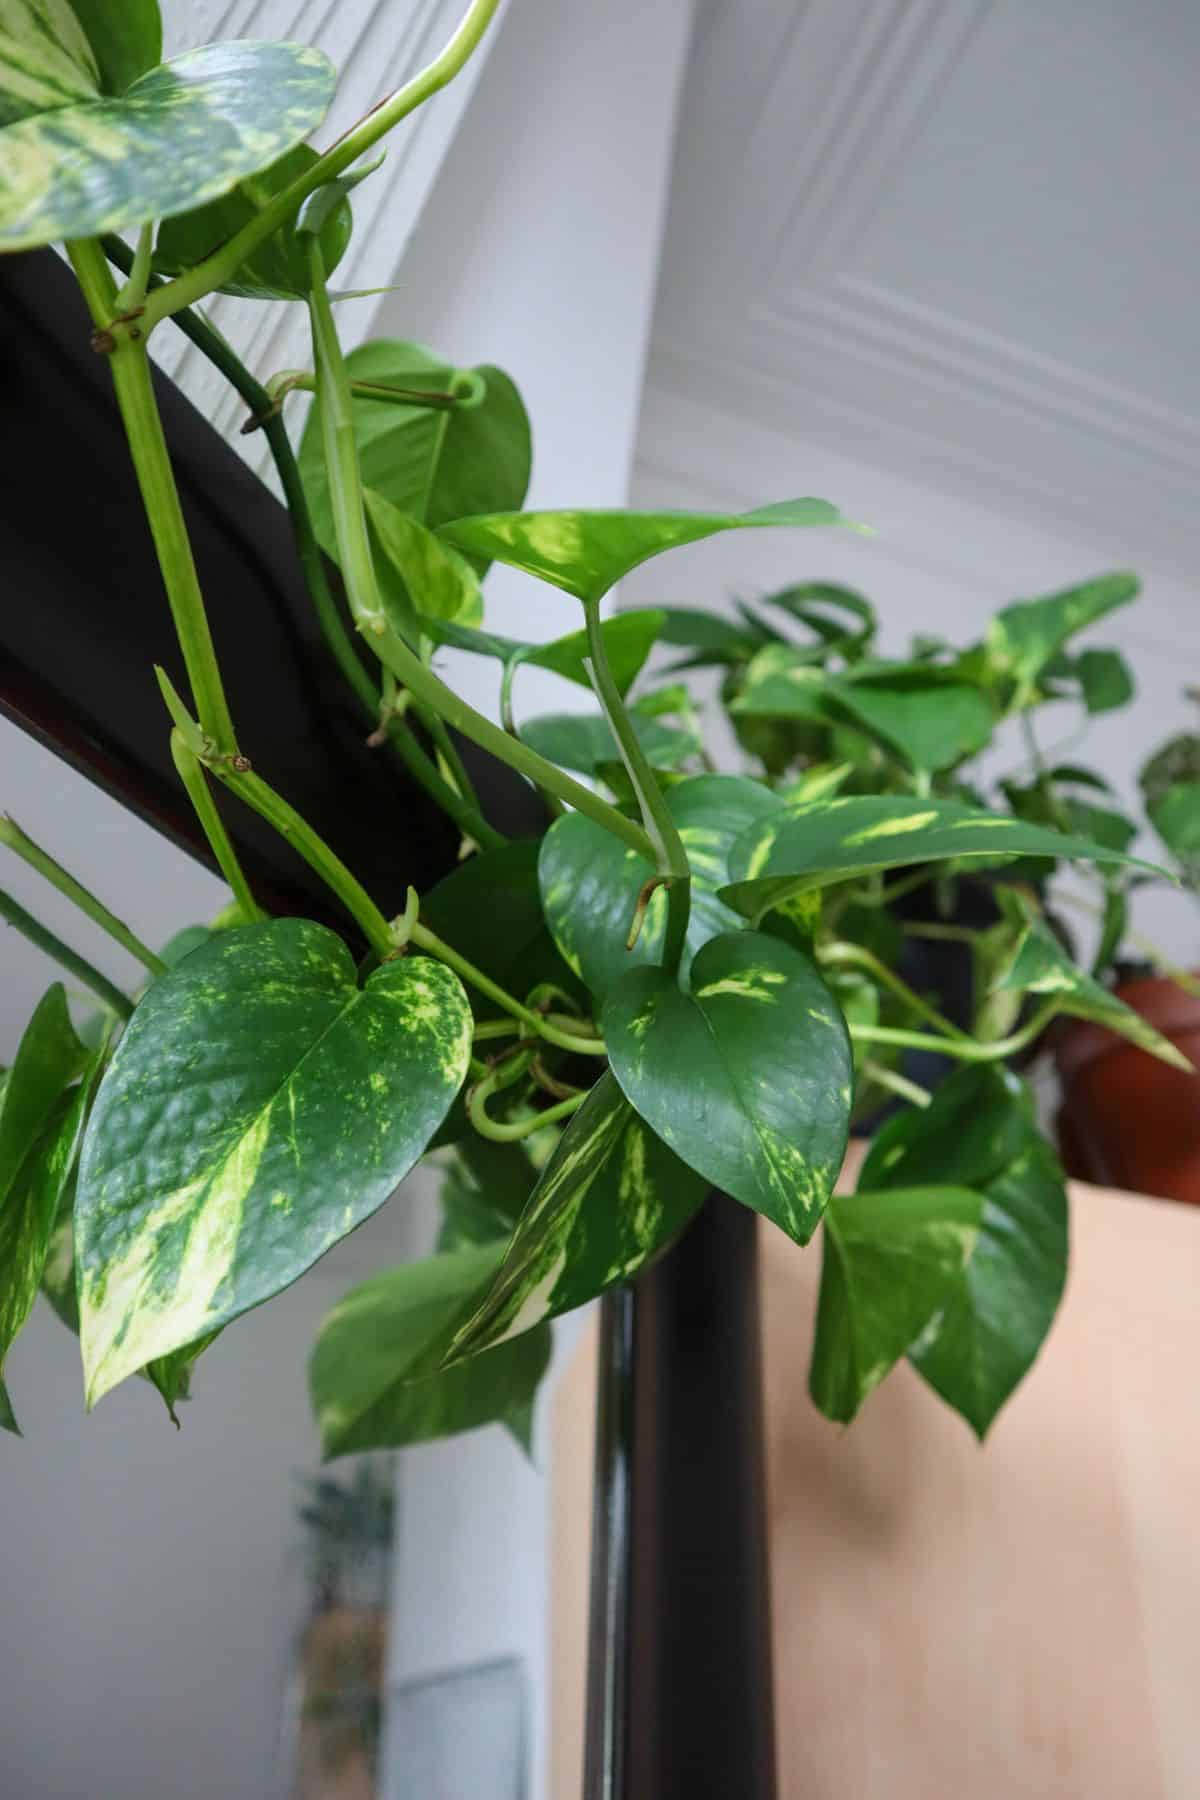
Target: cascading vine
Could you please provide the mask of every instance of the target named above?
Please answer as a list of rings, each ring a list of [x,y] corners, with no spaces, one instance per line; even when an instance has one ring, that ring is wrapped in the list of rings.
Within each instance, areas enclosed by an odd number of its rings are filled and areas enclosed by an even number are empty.
[[[57,982],[38,1006],[0,1089],[0,1424],[17,1429],[2,1362],[41,1289],[80,1335],[88,1404],[134,1373],[147,1374],[173,1411],[213,1336],[285,1287],[386,1201],[423,1155],[446,1159],[443,1234],[434,1257],[376,1275],[334,1308],[312,1355],[313,1400],[327,1454],[404,1443],[501,1419],[524,1441],[554,1317],[636,1274],[680,1234],[715,1185],[803,1244],[827,1227],[810,1388],[823,1412],[845,1421],[903,1356],[982,1435],[1037,1353],[1061,1296],[1066,1264],[1066,1187],[1012,1063],[1060,1013],[1097,1019],[1168,1061],[1179,1055],[1074,960],[1047,922],[1047,874],[1068,858],[1098,870],[1109,956],[1124,922],[1132,834],[1043,762],[986,807],[965,774],[1000,723],[1076,686],[1088,710],[1122,683],[1111,651],[1069,659],[1067,640],[1137,591],[1123,575],[1002,611],[981,645],[922,644],[899,662],[876,655],[874,609],[830,582],[793,587],[732,619],[664,607],[603,616],[615,584],[660,553],[728,531],[848,526],[828,501],[798,498],[745,512],[526,511],[530,426],[513,381],[494,367],[464,370],[411,342],[341,346],[326,284],[352,233],[352,192],[385,134],[456,75],[487,30],[498,0],[474,0],[446,51],[323,154],[307,147],[334,90],[324,56],[297,45],[231,42],[163,64],[156,0],[36,1],[0,11],[0,250],[65,241],[111,374],[188,681],[183,694],[158,670],[175,765],[234,901],[221,917],[155,953],[15,823],[0,821],[0,840],[144,964],[145,989],[127,995],[5,894],[0,914],[87,984],[103,1011],[103,1027],[81,1037]],[[469,855],[431,893],[412,893],[398,837],[393,893],[383,908],[255,764],[251,728],[231,714],[150,378],[149,339],[181,328],[239,391],[274,456],[316,616],[371,734],[455,821]],[[212,782],[261,815],[312,866],[342,910],[346,934],[263,910],[214,803]],[[217,290],[309,309],[313,369],[252,372],[193,307]],[[484,624],[484,579],[497,559],[564,593],[564,633],[538,645],[495,635]],[[541,842],[506,842],[471,785],[452,734],[473,740],[547,797]],[[679,671],[717,668],[728,718],[758,772],[717,773],[700,738],[701,705],[677,679],[633,691],[657,645],[681,653]],[[970,943],[978,981],[975,1017],[955,1021],[903,976],[904,942],[943,931]],[[994,914],[983,929],[898,914],[902,894],[953,886],[986,870]],[[593,691],[599,710],[518,722],[514,696],[526,663]],[[471,708],[433,666],[443,645],[496,661],[499,722]],[[852,1195],[832,1198],[851,1127],[884,1099],[905,1103],[879,1130]],[[956,1068],[931,1094],[903,1059],[931,1049]],[[314,395],[298,455],[285,420],[288,394]]]

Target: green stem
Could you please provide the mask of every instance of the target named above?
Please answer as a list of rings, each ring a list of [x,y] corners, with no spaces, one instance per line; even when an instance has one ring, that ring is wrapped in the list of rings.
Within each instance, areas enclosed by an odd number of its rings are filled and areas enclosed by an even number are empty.
[[[366,523],[347,375],[327,298],[319,242],[313,237],[310,251],[313,280],[310,307],[318,385],[317,404],[339,558],[352,615],[374,652],[420,705],[432,709],[450,726],[612,832],[640,854],[652,855],[650,840],[640,826],[471,707],[430,670],[389,625],[375,576]]]
[[[473,0],[450,42],[428,67],[377,106],[283,191],[256,212],[254,218],[203,261],[152,295],[147,301],[144,322],[147,333],[159,321],[227,283],[245,259],[278,228],[294,218],[307,196],[340,174],[401,121],[457,75],[474,52],[498,8],[499,0]]]
[[[1039,1036],[1059,1010],[1057,1001],[1052,1000],[1037,1011],[1023,1028],[1007,1037],[985,1044],[972,1040],[961,1041],[890,1027],[849,1024],[851,1038],[857,1042],[886,1044],[929,1051],[965,1062],[990,1062],[1004,1059],[1025,1048]]]
[[[0,842],[19,856],[62,893],[155,976],[165,974],[167,965],[156,955],[119,919],[52,857],[31,839],[13,819],[0,815]]]
[[[247,369],[222,335],[198,314],[183,309],[172,316],[174,324],[228,380],[263,427],[285,499],[306,588],[330,652],[373,726],[378,722],[379,697],[374,682],[355,651],[329,583],[292,444],[283,419],[272,408],[272,396]],[[389,722],[388,743],[407,769],[464,834],[483,849],[501,847],[507,840],[455,792],[400,719]],[[109,237],[102,240],[106,256],[124,271],[132,265],[131,253],[121,240]]]
[[[267,916],[257,905],[211,793],[203,765],[187,744],[177,726],[171,733],[171,749],[174,762],[220,870],[236,901],[246,923],[258,922]]]
[[[819,945],[816,952],[818,962],[829,965],[858,967],[895,995],[906,1007],[946,1036],[971,1042],[968,1034],[926,1002],[878,958],[865,948],[843,941]]]
[[[126,272],[129,278],[116,297],[116,307],[123,313],[133,313],[144,304],[151,276],[151,267],[155,229],[153,222],[146,222],[139,232],[136,251],[130,259],[130,265]]]
[[[235,754],[236,740],[208,623],[201,590],[158,411],[144,337],[121,334],[110,357],[114,387],[198,715],[203,729],[222,753]],[[76,240],[67,247],[94,321],[101,327],[111,317],[116,290],[100,244],[94,240]]]
[[[467,1103],[468,1119],[480,1135],[497,1142],[516,1142],[551,1124],[568,1117],[577,1111],[587,1097],[586,1091],[578,1093],[523,1120],[502,1124],[492,1119],[487,1112],[486,1103],[493,1093],[509,1085],[517,1077],[496,1069],[484,1077],[472,1090]]]
[[[454,392],[422,390],[355,379],[351,379],[351,389],[354,395],[383,402],[442,411],[452,410],[461,405],[461,396]],[[290,392],[316,392],[316,378],[312,372],[304,370],[287,370],[271,378],[267,391],[272,405],[277,409]],[[260,416],[243,427],[244,433],[257,428],[265,422]]]
[[[655,774],[641,744],[610,668],[602,631],[599,600],[584,602],[586,632],[590,653],[586,665],[597,698],[617,742],[618,749],[637,798],[645,830],[655,853],[657,871],[664,879],[668,895],[668,913],[662,958],[663,967],[673,974],[678,969],[685,944],[690,908],[691,871],[688,855]]]
[[[552,1020],[520,1002],[426,927],[418,924],[412,928],[409,941],[443,962],[467,982],[538,1036],[558,1047],[580,1054],[604,1056],[606,1051],[603,1041],[595,1036],[588,1037],[554,1024]]]
[[[898,1072],[868,1058],[862,1063],[860,1073],[876,1085],[922,1108],[928,1107],[932,1102],[932,1096],[928,1090]]]
[[[212,764],[213,773],[289,842],[326,884],[358,924],[372,950],[383,959],[392,953],[393,942],[387,920],[354,875],[292,806],[260,778],[250,771],[237,769],[227,763]]]
[[[17,929],[25,938],[78,978],[114,1013],[126,1020],[133,1016],[133,1003],[105,976],[30,914],[10,894],[0,891],[0,917]]]

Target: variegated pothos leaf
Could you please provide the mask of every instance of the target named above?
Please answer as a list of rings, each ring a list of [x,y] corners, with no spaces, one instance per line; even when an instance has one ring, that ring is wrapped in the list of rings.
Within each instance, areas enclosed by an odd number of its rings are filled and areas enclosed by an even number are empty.
[[[205,46],[152,69],[120,96],[83,99],[26,116],[0,127],[0,250],[24,249],[59,240],[118,232],[199,207],[271,163],[307,136],[322,120],[334,90],[334,70],[322,52],[298,44],[235,41]]]
[[[743,931],[712,938],[693,958],[690,994],[660,967],[634,970],[615,984],[603,1009],[602,1026],[614,1074],[633,1106],[684,1162],[716,1186],[769,1218],[797,1242],[807,1243],[821,1217],[844,1158],[853,1088],[851,1048],[843,1016],[811,959],[792,945],[759,932]]]
[[[450,1360],[472,1356],[588,1301],[618,1282],[630,1278],[682,1230],[703,1201],[709,1184],[681,1162],[635,1112],[610,1071],[604,1073],[565,1130],[524,1208],[490,1289],[454,1337]]]
[[[0,0],[0,125],[34,114],[92,99],[99,94],[99,73],[90,42],[69,0]]]
[[[458,978],[433,960],[416,956],[385,963],[359,989],[350,955],[336,935],[306,920],[277,920],[217,935],[152,985],[125,1033],[97,1098],[83,1153],[75,1215],[82,1346],[89,1402],[152,1360],[190,1345],[282,1289],[381,1205],[416,1161],[447,1112],[466,1074],[472,1018]]]

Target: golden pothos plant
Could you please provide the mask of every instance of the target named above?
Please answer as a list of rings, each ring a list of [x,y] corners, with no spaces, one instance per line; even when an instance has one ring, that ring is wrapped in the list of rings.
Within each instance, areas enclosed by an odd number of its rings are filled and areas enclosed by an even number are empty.
[[[637,682],[657,641],[718,661],[742,626],[664,609],[605,616],[604,601],[624,574],[662,552],[728,530],[844,527],[826,500],[784,500],[748,513],[524,512],[530,429],[514,383],[497,368],[460,369],[421,345],[387,340],[342,353],[327,285],[352,231],[351,194],[386,134],[456,75],[486,32],[498,0],[474,0],[443,54],[323,153],[307,146],[333,94],[333,68],[310,47],[233,41],[162,63],[157,0],[0,0],[0,249],[65,243],[110,371],[178,639],[183,686],[157,671],[178,772],[233,897],[223,916],[153,952],[11,820],[3,841],[143,962],[141,993],[124,994],[7,896],[3,915],[94,992],[103,1023],[81,1039],[58,983],[35,1010],[0,1094],[0,1360],[42,1290],[80,1337],[88,1405],[133,1374],[149,1376],[173,1411],[203,1350],[240,1315],[274,1296],[387,1201],[424,1155],[447,1161],[443,1239],[431,1259],[379,1272],[333,1309],[312,1354],[313,1399],[327,1453],[410,1442],[501,1418],[524,1438],[554,1316],[639,1273],[719,1187],[804,1246],[825,1220],[823,1276],[810,1385],[819,1407],[844,1421],[903,1356],[982,1433],[1037,1353],[1062,1290],[1067,1244],[1064,1181],[1009,1059],[1057,1013],[1095,1000],[1040,918],[1034,888],[1006,890],[1011,955],[995,959],[993,987],[1034,1005],[1000,1031],[951,1022],[908,985],[849,918],[895,869],[952,872],[1031,857],[1128,866],[1127,848],[946,789],[996,705],[1019,711],[1039,675],[1027,621],[954,666],[925,656],[897,686],[869,667],[861,603],[793,599],[825,658],[782,648],[751,619],[728,699],[763,764],[756,775],[709,767],[686,687]],[[461,831],[467,859],[429,894],[412,891],[398,840],[393,888],[382,907],[258,767],[251,727],[232,718],[151,383],[148,345],[179,328],[224,372],[269,440],[316,614],[374,741],[425,786]],[[310,864],[344,912],[347,931],[263,913],[216,807],[214,785],[263,816]],[[308,308],[312,367],[253,375],[194,307],[217,290]],[[497,559],[563,591],[563,634],[548,643],[515,642],[485,627],[484,578]],[[545,796],[542,838],[508,842],[485,815],[455,745],[470,738]],[[854,783],[826,756],[769,747],[783,717],[790,731],[838,728],[888,755],[887,783]],[[514,725],[513,689],[526,662],[593,690],[597,710]],[[832,1199],[857,1095],[871,1082],[907,1103],[877,1134],[853,1194]],[[500,722],[476,712],[437,672],[445,644],[496,660]],[[959,1070],[930,1096],[899,1068],[891,1052],[931,1044]],[[315,397],[297,457],[285,415],[293,390]],[[1108,1015],[1160,1055],[1175,1052],[1111,1008]]]

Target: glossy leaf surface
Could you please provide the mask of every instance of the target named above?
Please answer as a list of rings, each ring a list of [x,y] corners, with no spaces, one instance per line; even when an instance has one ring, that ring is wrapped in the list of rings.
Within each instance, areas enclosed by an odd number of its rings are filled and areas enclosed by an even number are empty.
[[[365,1282],[347,1294],[323,1321],[310,1361],[310,1389],[325,1458],[363,1450],[414,1444],[526,1413],[550,1355],[550,1332],[544,1327],[451,1368],[438,1368],[439,1357],[455,1324],[493,1278],[503,1254],[503,1243],[464,1248],[390,1270]]]
[[[437,643],[492,658],[506,664],[525,664],[548,669],[581,686],[591,688],[584,660],[590,656],[586,631],[580,630],[542,644],[528,643],[483,630],[472,629],[437,618],[421,618],[421,625]],[[602,622],[601,631],[611,672],[619,692],[624,696],[640,672],[662,628],[666,613],[657,609],[633,609]]]
[[[318,154],[306,145],[298,145],[269,167],[237,183],[229,192],[200,208],[164,221],[157,237],[153,262],[155,272],[169,277],[195,265],[247,224],[264,205],[315,164]],[[306,298],[311,288],[308,239],[297,233],[294,220],[280,227],[240,265],[235,278],[220,289],[225,293],[264,300]],[[331,275],[344,254],[352,232],[351,205],[343,199],[319,233],[325,272]]]
[[[1053,1152],[1038,1132],[1028,1091],[1013,1074],[993,1067],[961,1069],[938,1088],[930,1108],[897,1114],[879,1130],[859,1176],[859,1192],[878,1192],[915,1183],[962,1183],[985,1196],[979,1233],[969,1261],[943,1298],[938,1312],[909,1349],[910,1359],[923,1377],[982,1437],[1037,1357],[1061,1301],[1068,1263],[1068,1203],[1064,1178]]]
[[[598,600],[632,569],[662,552],[732,529],[772,527],[832,525],[846,523],[836,508],[823,500],[803,499],[782,502],[743,514],[684,512],[642,513],[622,510],[501,513],[480,517],[462,517],[443,527],[442,534],[464,552],[506,562],[586,600]]]
[[[809,808],[789,809],[748,832],[735,845],[731,857],[732,882],[720,896],[742,914],[755,920],[793,895],[871,871],[935,861],[1030,855],[1154,867],[1103,846],[1011,817],[949,801],[901,796],[838,797]]]
[[[825,1217],[821,1285],[808,1387],[815,1403],[826,1417],[846,1424],[936,1314],[973,1251],[983,1207],[982,1197],[969,1189],[942,1185],[835,1196]]]
[[[851,1050],[843,1017],[810,958],[790,945],[755,931],[714,937],[692,960],[690,995],[658,967],[635,970],[616,983],[603,1008],[602,1025],[613,1071],[627,1097],[652,1128],[698,1174],[779,1225],[795,1242],[807,1243],[821,1216],[844,1157],[853,1085]]]
[[[281,1290],[383,1203],[423,1151],[462,1084],[470,1051],[471,1014],[458,979],[429,958],[408,957],[383,964],[360,990],[348,950],[334,934],[308,921],[287,919],[218,934],[151,986],[123,1037],[100,1090],[84,1147],[75,1216],[84,1363],[90,1402],[147,1362],[193,1343]]]
[[[634,1274],[678,1235],[702,1203],[709,1183],[681,1162],[635,1112],[611,1072],[605,1072],[570,1121],[521,1214],[495,1279],[481,1304],[456,1332],[450,1355],[459,1359],[513,1338],[587,1301]]]
[[[272,163],[307,136],[322,120],[333,93],[334,71],[322,53],[301,45],[231,41],[194,50],[143,75],[123,96],[85,101],[18,120],[0,129],[0,248],[14,250],[71,238],[118,232],[201,206]]]
[[[585,816],[571,813],[556,821],[544,837],[537,867],[545,919],[564,958],[598,999],[603,1000],[616,981],[631,969],[660,961],[667,913],[667,894],[660,889],[651,897],[635,949],[625,948],[639,893],[654,870],[647,861]],[[715,897],[728,878],[728,856],[733,843],[753,824],[779,811],[780,803],[764,785],[736,776],[705,775],[691,778],[668,790],[665,802],[687,850],[693,873],[692,901],[683,973],[685,981],[692,957],[709,938],[741,927],[742,919]]]
[[[999,888],[998,897],[1011,923],[1024,926],[1009,964],[994,984],[995,990],[1030,993],[1054,999],[1063,1013],[1099,1023],[1165,1062],[1191,1072],[1192,1062],[1168,1039],[1161,1035],[1137,1012],[1075,963],[1044,924],[1030,915],[1014,893]]]
[[[484,383],[480,402],[437,410],[355,395],[351,404],[364,486],[431,529],[463,514],[521,505],[528,485],[532,453],[529,420],[514,384],[502,370],[486,365],[470,372]],[[350,380],[448,395],[455,390],[459,372],[424,346],[391,338],[367,343],[347,354],[346,365]],[[317,535],[325,548],[334,554],[336,547],[317,418],[310,413],[298,455]],[[476,572],[482,575],[489,559],[469,555]]]

